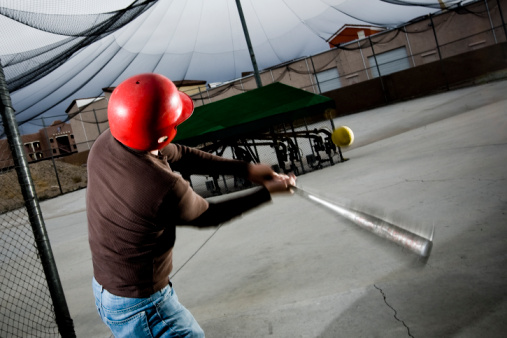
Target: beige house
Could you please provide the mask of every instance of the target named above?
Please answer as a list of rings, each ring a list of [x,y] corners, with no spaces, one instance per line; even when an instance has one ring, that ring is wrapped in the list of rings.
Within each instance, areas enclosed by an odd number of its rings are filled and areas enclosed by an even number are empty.
[[[39,130],[37,133],[22,135],[21,138],[27,158],[29,163],[47,159],[65,156],[78,152],[75,135],[70,124],[57,120],[47,127]],[[14,165],[12,156],[7,139],[2,139],[0,142],[0,168],[7,168]]]
[[[107,101],[106,97],[96,97],[96,98],[74,99],[65,112],[69,115],[71,128],[73,129],[78,152],[81,152],[89,150],[94,141],[100,134],[102,132],[108,128],[107,111]],[[104,92],[106,92],[108,88],[103,88]]]

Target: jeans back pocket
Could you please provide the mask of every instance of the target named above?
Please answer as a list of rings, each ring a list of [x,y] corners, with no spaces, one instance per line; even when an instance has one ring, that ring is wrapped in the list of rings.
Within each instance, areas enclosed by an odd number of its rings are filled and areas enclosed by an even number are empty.
[[[105,322],[109,327],[113,333],[115,337],[122,337],[151,338],[153,337],[150,330],[146,314],[144,311],[142,311],[134,315],[123,320],[112,320],[105,318]]]

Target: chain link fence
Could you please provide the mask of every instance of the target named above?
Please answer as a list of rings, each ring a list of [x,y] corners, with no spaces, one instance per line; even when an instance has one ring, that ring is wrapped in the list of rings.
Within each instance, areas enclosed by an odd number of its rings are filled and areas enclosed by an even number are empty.
[[[45,275],[28,218],[28,214],[25,208],[19,208],[14,210],[0,213],[0,287],[1,291],[0,302],[0,337],[19,337],[36,336],[41,337],[58,336],[59,332],[55,317],[53,305]],[[23,205],[20,188],[6,190],[2,184],[2,196],[7,197],[13,203]],[[9,175],[9,180],[16,180],[15,175],[11,175],[12,170],[1,170],[0,175],[3,181],[5,177]],[[3,200],[0,204],[2,209],[6,209]]]
[[[0,158],[8,160],[0,168],[1,191],[0,206],[0,289],[0,337],[25,337],[29,336],[48,337],[60,336],[75,337],[72,320],[70,316],[45,227],[34,186],[26,158],[25,148],[23,148],[9,94],[7,90],[3,70],[0,66],[0,104],[1,126],[6,133],[9,142],[2,142],[0,148]]]
[[[80,156],[77,151],[77,147],[74,141],[74,136],[71,131],[69,125],[63,122],[57,121],[50,126],[41,129],[39,133],[21,136],[21,141],[29,166],[30,173],[34,184],[35,191],[39,200],[43,200],[86,187],[87,179],[86,164],[79,160]],[[0,144],[0,170],[2,174],[0,178],[0,212],[5,212],[23,207],[24,203],[21,193],[14,164],[14,158],[7,139],[1,139]],[[45,125],[44,118],[39,120]],[[71,158],[67,155],[76,155]],[[0,128],[4,123],[0,122]]]
[[[50,292],[29,219],[17,174],[14,166],[0,168],[0,287],[1,291],[0,302],[0,337],[18,337],[35,336],[42,337],[59,336],[59,331],[56,321]],[[0,151],[0,156],[13,158],[10,149],[3,147]]]

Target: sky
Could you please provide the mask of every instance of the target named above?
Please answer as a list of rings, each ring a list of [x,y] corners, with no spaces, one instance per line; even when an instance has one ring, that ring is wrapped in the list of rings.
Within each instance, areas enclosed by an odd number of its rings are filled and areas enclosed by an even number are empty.
[[[40,120],[32,120],[39,116],[64,116],[65,110],[74,99],[102,96],[102,88],[115,86],[128,77],[143,72],[155,72],[163,74],[174,80],[205,80],[210,83],[234,80],[240,77],[241,73],[253,70],[235,0],[158,0],[152,7],[119,30],[76,52],[64,64],[33,84],[10,93],[22,133],[37,132],[41,127]],[[393,28],[413,19],[439,10],[439,0],[404,1],[407,5],[396,5],[380,0],[240,0],[257,61],[260,70],[299,58],[316,54],[330,49],[326,41],[345,24],[365,24]],[[10,75],[7,61],[25,52],[63,41],[87,25],[92,25],[102,17],[93,14],[114,12],[131,4],[133,0],[51,0],[28,1],[0,0],[0,56],[8,81]],[[41,27],[47,31],[35,29],[5,16],[15,9],[21,18],[27,12],[31,19],[26,22],[30,25]],[[27,66],[37,70],[37,62],[29,60]],[[419,4],[437,7],[407,6],[411,4]],[[443,1],[449,6],[460,1]]]

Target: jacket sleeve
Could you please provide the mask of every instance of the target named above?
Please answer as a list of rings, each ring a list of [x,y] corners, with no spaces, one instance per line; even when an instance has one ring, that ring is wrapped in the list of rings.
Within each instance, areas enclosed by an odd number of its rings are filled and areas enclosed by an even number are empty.
[[[231,220],[256,207],[271,200],[270,192],[263,187],[261,188],[257,188],[250,190],[248,194],[237,197],[230,198],[219,202],[209,202],[209,206],[207,210],[198,217],[188,223],[190,225],[201,227],[215,226]]]
[[[215,226],[231,220],[260,205],[271,200],[271,196],[268,190],[263,187],[254,188],[242,193],[240,196],[228,196],[223,200],[215,202],[210,202],[203,198],[193,191],[188,182],[181,178],[176,181],[172,188],[168,193],[160,205],[158,215],[167,226],[176,225],[187,225],[201,227],[206,227]]]
[[[247,162],[220,157],[197,149],[176,144],[171,143],[160,151],[166,157],[172,169],[181,173],[185,176],[194,174],[215,176],[218,175],[232,175],[243,178],[247,177],[249,164]]]
[[[187,181],[181,177],[175,181],[175,182],[169,190],[158,208],[158,216],[162,222],[168,225],[183,224],[187,224],[197,218],[208,209],[209,203],[192,189]]]

